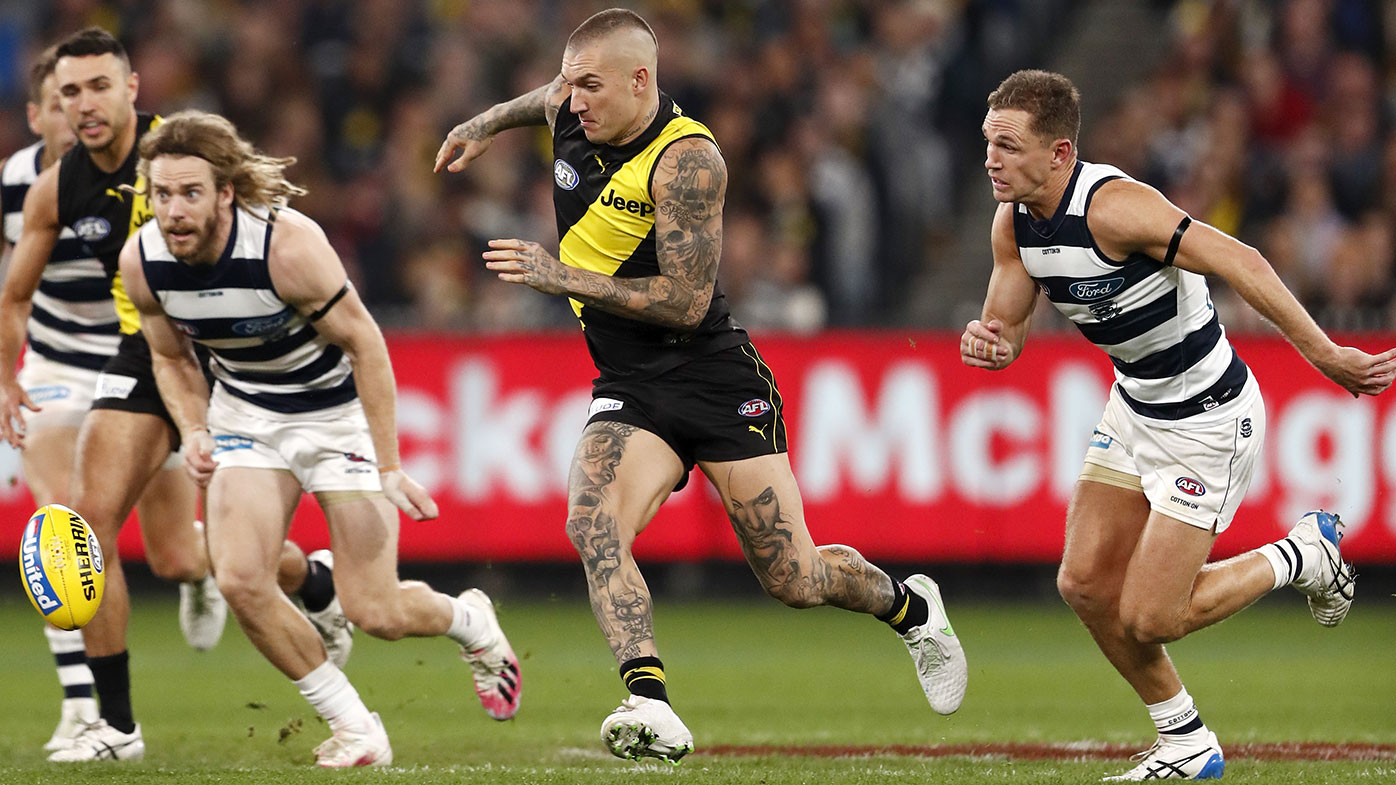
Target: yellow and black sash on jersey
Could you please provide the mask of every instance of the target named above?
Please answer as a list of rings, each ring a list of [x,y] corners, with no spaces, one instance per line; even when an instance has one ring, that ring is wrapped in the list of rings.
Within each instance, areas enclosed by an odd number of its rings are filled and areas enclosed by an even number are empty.
[[[101,262],[109,279],[122,334],[139,333],[139,315],[121,283],[118,262],[120,252],[127,238],[153,216],[143,180],[137,178],[138,149],[140,138],[162,121],[159,117],[142,113],[136,116],[137,128],[136,144],[118,169],[109,173],[97,168],[85,146],[77,144],[64,155],[60,163],[58,194],[60,224],[71,228]],[[121,186],[134,186],[136,193],[124,190]]]
[[[715,142],[707,127],[684,115],[672,99],[662,93],[656,118],[640,136],[623,146],[597,145],[587,140],[576,115],[570,109],[570,97],[561,107],[554,126],[554,198],[562,263],[619,279],[660,275],[655,234],[656,209],[651,188],[656,163],[672,143],[697,136]],[[572,300],[572,306],[581,321],[590,351],[602,380],[649,378],[700,356],[746,343],[747,335],[731,316],[721,290],[715,287],[710,308],[697,329],[684,331],[611,314]]]

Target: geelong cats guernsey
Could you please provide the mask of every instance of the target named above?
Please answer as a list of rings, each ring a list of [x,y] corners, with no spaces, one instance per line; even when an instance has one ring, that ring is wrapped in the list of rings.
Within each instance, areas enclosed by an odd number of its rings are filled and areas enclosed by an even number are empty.
[[[357,399],[349,358],[318,334],[310,320],[277,297],[268,270],[267,255],[275,223],[273,214],[236,208],[228,242],[219,260],[213,265],[190,265],[177,260],[170,252],[156,222],[150,222],[139,230],[142,265],[148,284],[176,328],[211,351],[211,370],[219,385],[229,394],[275,413],[290,414],[321,410]]]
[[[560,242],[560,260],[567,265],[619,278],[659,276],[655,230],[655,205],[651,190],[654,170],[661,155],[673,142],[690,137],[713,138],[707,127],[685,116],[670,98],[662,92],[656,118],[637,138],[622,146],[589,143],[577,117],[570,109],[570,97],[561,105],[554,126],[554,198]],[[608,313],[572,300],[601,381],[648,379],[701,356],[747,343],[747,334],[730,315],[724,293],[715,285],[710,306],[700,324],[692,330],[681,330]]]
[[[1085,337],[1105,351],[1114,365],[1116,384],[1125,403],[1140,416],[1163,421],[1202,423],[1221,418],[1233,409],[1224,405],[1257,394],[1249,371],[1227,340],[1212,303],[1204,276],[1176,268],[1138,252],[1123,260],[1110,260],[1095,243],[1085,220],[1092,198],[1102,183],[1127,176],[1112,166],[1078,162],[1057,210],[1049,220],[1034,220],[1023,204],[1014,205],[1014,234],[1023,265],[1055,307],[1078,327]]]
[[[30,350],[52,361],[91,370],[100,370],[108,358],[116,353],[119,340],[118,323],[106,273],[101,263],[69,226],[63,225],[57,242],[45,266],[32,300],[32,311],[26,327]],[[3,230],[5,238],[12,245],[18,243],[22,231],[24,199],[38,175],[44,149],[43,142],[38,142],[13,154],[0,171],[0,208],[3,212]]]

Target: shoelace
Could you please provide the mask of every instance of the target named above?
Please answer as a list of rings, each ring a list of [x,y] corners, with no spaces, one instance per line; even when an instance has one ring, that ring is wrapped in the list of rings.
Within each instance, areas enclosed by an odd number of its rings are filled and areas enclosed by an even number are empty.
[[[1136,753],[1129,758],[1133,762],[1141,762],[1147,759],[1162,747],[1163,743],[1162,739],[1156,739],[1151,747],[1143,751]]]

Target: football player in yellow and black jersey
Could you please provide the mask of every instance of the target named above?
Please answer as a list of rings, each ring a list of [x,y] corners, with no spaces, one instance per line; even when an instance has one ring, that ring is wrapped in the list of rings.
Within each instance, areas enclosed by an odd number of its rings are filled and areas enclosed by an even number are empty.
[[[960,706],[967,680],[964,654],[929,577],[893,580],[846,545],[816,547],[806,527],[798,488],[788,460],[780,395],[772,374],[731,314],[716,281],[728,170],[709,129],[686,115],[656,84],[658,45],[650,26],[630,10],[612,9],[592,16],[573,32],[564,51],[561,72],[551,83],[480,114],[452,130],[437,155],[436,168],[459,172],[488,147],[494,134],[507,128],[547,124],[553,129],[555,202],[560,240],[559,260],[532,241],[494,239],[484,257],[501,279],[570,298],[598,371],[591,408],[570,472],[567,531],[584,561],[593,609],[631,694],[602,724],[602,739],[615,756],[677,760],[693,749],[693,737],[670,706],[654,637],[650,596],[631,552],[631,543],[695,464],[715,485],[753,571],[769,594],[792,607],[830,605],[876,615],[893,626],[910,648],[931,707],[948,714]]]
[[[15,447],[25,447],[23,409],[40,409],[18,384],[14,373],[39,281],[64,228],[71,229],[108,273],[124,337],[97,380],[94,401],[79,430],[71,486],[60,501],[79,511],[96,532],[108,563],[103,603],[82,633],[100,704],[100,717],[49,758],[56,761],[139,759],[145,750],[142,735],[132,716],[126,632],[129,600],[116,546],[117,533],[139,497],[146,556],[157,574],[181,581],[181,626],[192,646],[205,650],[218,641],[227,611],[213,581],[201,530],[197,523],[197,489],[177,461],[166,461],[179,439],[159,396],[138,318],[116,275],[118,255],[129,234],[152,216],[143,198],[122,188],[136,185],[136,141],[156,120],[134,110],[138,81],[121,44],[105,30],[88,27],[57,44],[54,74],[63,113],[79,143],[35,179],[24,198],[23,230],[13,250],[0,299],[0,434]],[[298,547],[287,544],[283,587],[297,587],[308,606],[326,594],[333,603],[333,586],[328,570],[309,565]]]

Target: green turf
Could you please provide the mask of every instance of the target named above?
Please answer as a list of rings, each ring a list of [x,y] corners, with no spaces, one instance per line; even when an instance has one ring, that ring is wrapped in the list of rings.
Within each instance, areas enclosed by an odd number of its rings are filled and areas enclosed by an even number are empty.
[[[889,631],[871,619],[825,609],[797,613],[760,600],[722,605],[660,603],[656,626],[676,707],[695,734],[700,751],[678,767],[626,763],[603,753],[596,735],[601,719],[624,696],[612,660],[581,596],[531,603],[500,602],[500,615],[523,661],[526,694],[517,720],[495,724],[480,710],[452,646],[441,640],[386,643],[359,636],[347,671],[370,707],[381,714],[393,741],[396,768],[386,771],[320,772],[310,767],[311,748],[329,734],[290,684],[259,657],[232,623],[218,648],[202,655],[182,644],[171,599],[138,597],[131,634],[134,704],[149,749],[144,763],[72,768],[46,763],[39,749],[56,721],[58,690],[38,620],[18,591],[0,598],[0,660],[6,664],[0,711],[0,783],[237,782],[289,785],[305,782],[497,783],[501,782],[852,783],[1083,782],[1125,769],[1125,761],[1030,761],[993,758],[714,756],[701,751],[715,745],[869,745],[1091,740],[1147,746],[1153,735],[1147,716],[1065,607],[1054,603],[972,606],[946,598],[971,662],[970,690],[962,711],[947,719],[930,712],[917,688],[906,651]],[[1293,598],[1275,597],[1227,622],[1169,647],[1207,722],[1226,743],[1297,741],[1396,743],[1396,599],[1364,598],[1338,630],[1321,630]],[[1396,777],[1396,762],[1268,762],[1231,758],[1226,781],[1281,783],[1388,781]]]

